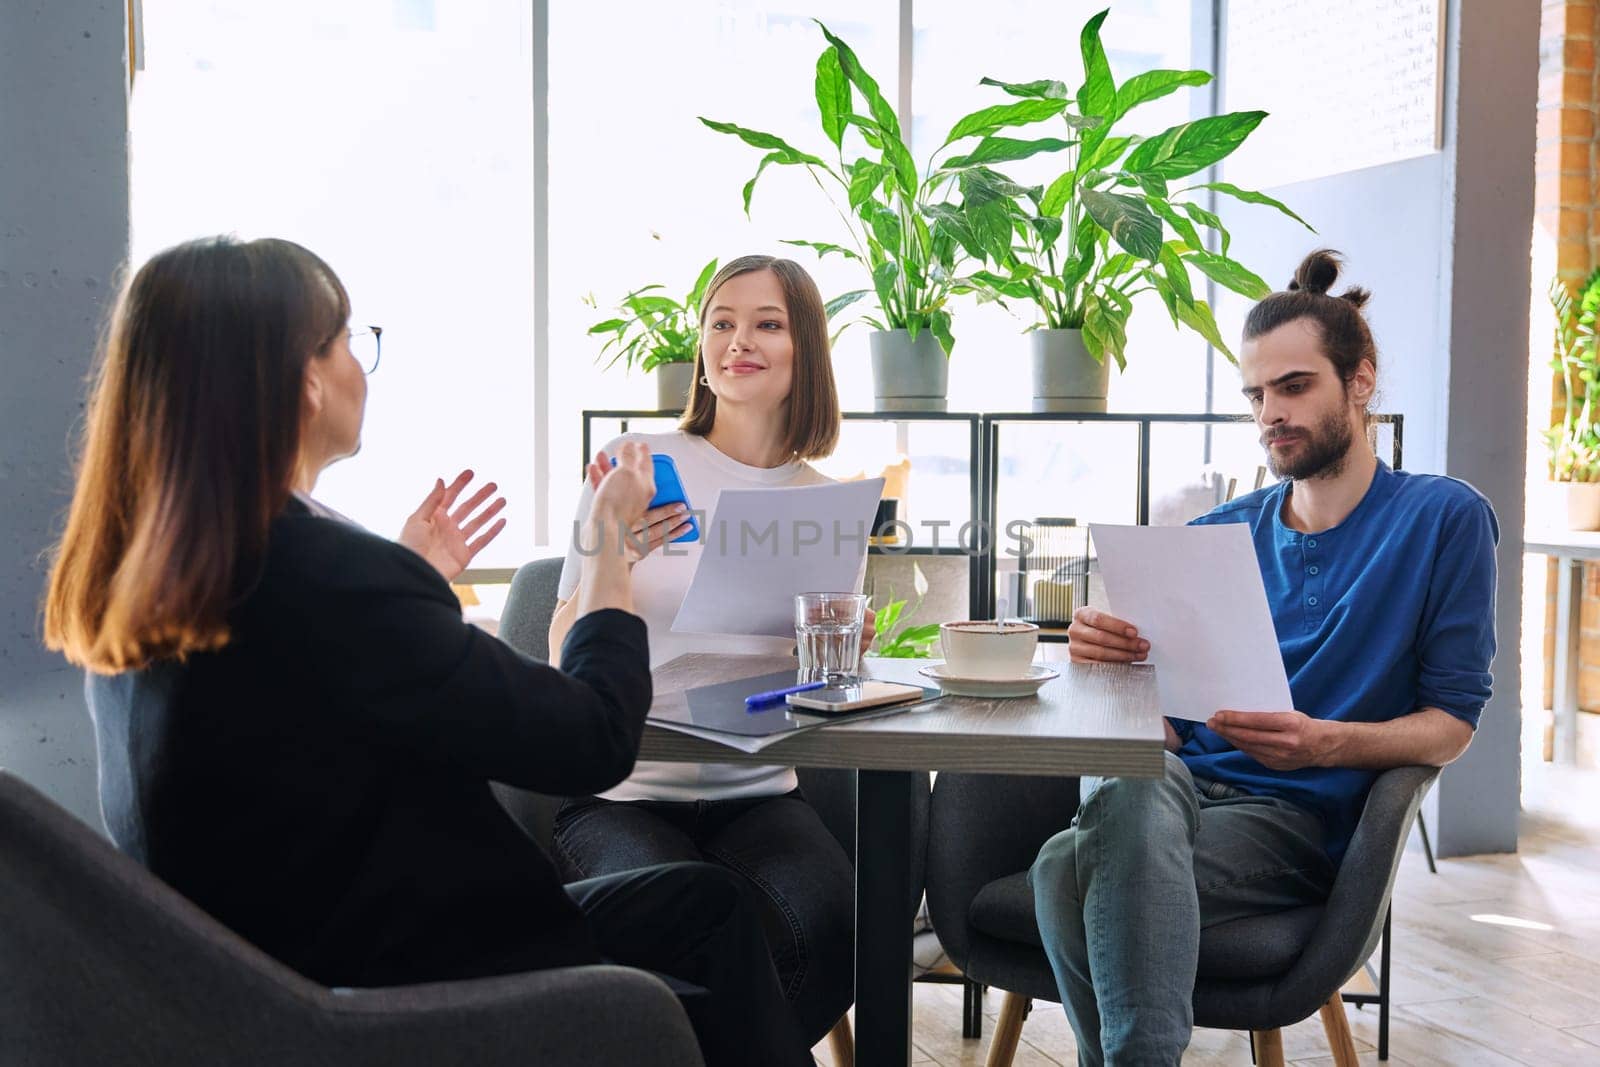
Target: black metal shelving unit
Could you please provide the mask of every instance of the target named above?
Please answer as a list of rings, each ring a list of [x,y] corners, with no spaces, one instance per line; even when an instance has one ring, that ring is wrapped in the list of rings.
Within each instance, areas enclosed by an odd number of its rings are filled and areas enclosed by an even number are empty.
[[[1134,500],[1135,523],[1143,526],[1150,522],[1150,479],[1152,431],[1155,426],[1191,425],[1196,426],[1253,426],[1250,416],[1209,413],[1037,412],[994,412],[981,415],[984,498],[986,510],[982,518],[990,530],[998,527],[999,472],[1002,456],[1001,431],[1006,425],[1058,424],[1068,433],[1072,425],[1131,425],[1137,427],[1137,455]],[[973,602],[975,618],[991,618],[996,607],[996,555],[991,552],[985,562],[985,575],[980,588],[981,598]],[[1392,426],[1391,468],[1401,469],[1403,438],[1403,415],[1378,413],[1370,419],[1374,426]],[[1041,633],[1040,641],[1065,642],[1065,634],[1047,631]]]
[[[980,473],[983,465],[982,413],[930,412],[844,412],[841,417],[847,422],[910,423],[967,423],[967,456],[969,475],[969,517],[976,523],[985,508]],[[968,606],[984,603],[985,594],[984,580],[990,563],[986,554],[974,554],[957,547],[903,546],[878,544],[869,546],[869,554],[886,556],[939,557],[968,556]],[[580,472],[593,453],[592,423],[597,420],[617,420],[620,434],[629,432],[629,422],[635,420],[677,420],[682,412],[628,409],[586,409],[581,412],[581,435]]]
[[[1003,430],[1007,425],[1058,424],[1068,434],[1073,426],[1119,424],[1137,427],[1137,456],[1133,506],[1138,525],[1150,522],[1150,476],[1152,431],[1155,426],[1184,425],[1215,426],[1252,424],[1249,417],[1210,413],[976,412],[845,412],[845,421],[894,423],[965,422],[968,426],[969,514],[976,527],[991,534],[975,551],[963,547],[869,546],[869,553],[880,555],[939,556],[968,555],[968,578],[969,613],[976,618],[990,618],[995,610],[998,549],[997,520]],[[581,465],[592,455],[592,423],[596,420],[618,420],[621,433],[627,433],[632,420],[676,420],[681,412],[628,409],[583,410]],[[1402,469],[1403,415],[1381,414],[1372,417],[1374,425],[1392,427],[1391,467]],[[1044,641],[1065,641],[1064,633],[1041,633]]]

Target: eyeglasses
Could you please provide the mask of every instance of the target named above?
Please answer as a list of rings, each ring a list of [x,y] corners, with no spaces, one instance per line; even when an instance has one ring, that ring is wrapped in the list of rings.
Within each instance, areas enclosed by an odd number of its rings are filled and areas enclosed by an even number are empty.
[[[366,375],[371,375],[377,369],[381,356],[381,338],[384,331],[382,327],[373,325],[358,329],[352,328],[349,332],[349,349]]]

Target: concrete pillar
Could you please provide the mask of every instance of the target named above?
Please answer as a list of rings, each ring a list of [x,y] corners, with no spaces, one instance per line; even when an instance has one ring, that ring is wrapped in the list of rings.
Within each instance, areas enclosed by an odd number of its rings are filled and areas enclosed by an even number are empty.
[[[95,752],[82,697],[82,675],[40,644],[39,611],[48,549],[64,515],[70,483],[70,451],[80,418],[91,357],[129,245],[127,10],[124,0],[5,0],[0,5],[0,765],[39,787],[89,823],[100,826],[95,787]]]
[[[1535,123],[1539,58],[1540,6],[1536,1],[1447,4],[1443,235],[1440,269],[1440,335],[1449,359],[1443,389],[1445,472],[1473,483],[1493,501],[1501,526],[1493,699],[1485,710],[1474,743],[1463,758],[1446,769],[1432,798],[1436,847],[1443,856],[1515,850],[1520,802],[1520,629],[1526,430],[1523,419],[1531,274],[1529,248],[1533,223]]]

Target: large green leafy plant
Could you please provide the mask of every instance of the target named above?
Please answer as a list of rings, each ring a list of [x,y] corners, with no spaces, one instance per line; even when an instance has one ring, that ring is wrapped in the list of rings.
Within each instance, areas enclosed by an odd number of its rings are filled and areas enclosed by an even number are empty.
[[[833,312],[870,293],[876,296],[881,315],[866,317],[878,329],[905,329],[913,336],[930,330],[948,355],[953,346],[949,300],[960,284],[957,272],[967,259],[1008,243],[1012,222],[1007,198],[1022,191],[991,168],[993,164],[1066,148],[1070,142],[1059,138],[1025,140],[996,136],[1006,126],[1038,122],[1064,113],[1068,101],[1060,98],[1030,99],[983,109],[959,120],[921,171],[906,144],[896,113],[848,45],[818,22],[827,43],[816,64],[814,91],[828,158],[798,149],[777,135],[702,117],[702,123],[765,152],[754,175],[742,190],[747,216],[755,186],[769,165],[804,167],[837,210],[847,232],[846,243],[794,240],[787,243],[813,248],[819,255],[838,254],[861,264],[869,272],[872,288],[849,291],[830,304]]]
[[[604,335],[608,337],[596,360],[606,360],[606,370],[621,360],[629,370],[636,366],[646,373],[665,363],[694,363],[697,354],[699,309],[706,287],[717,271],[718,261],[713,258],[701,271],[692,289],[681,302],[663,294],[664,286],[654,283],[629,292],[618,303],[615,310],[622,314],[593,324],[587,332],[591,336]],[[592,307],[597,305],[593,296],[584,299]]]
[[[1102,10],[1083,26],[1079,40],[1085,74],[1076,94],[1054,79],[1015,84],[984,77],[982,84],[996,87],[1025,104],[1053,101],[1071,139],[1062,151],[1068,167],[1048,185],[1023,187],[1010,182],[1008,226],[999,238],[992,232],[971,235],[994,269],[975,271],[965,282],[987,299],[1031,301],[1046,328],[1081,329],[1087,349],[1100,362],[1108,355],[1125,364],[1126,328],[1136,294],[1154,290],[1175,323],[1191,328],[1232,359],[1207,302],[1197,296],[1191,268],[1244,296],[1257,300],[1271,290],[1261,278],[1229,256],[1230,235],[1221,218],[1193,198],[1209,191],[1249,203],[1271,206],[1311,230],[1311,226],[1275,198],[1221,181],[1199,181],[1177,189],[1172,184],[1200,174],[1232,153],[1267,115],[1260,111],[1234,112],[1183,123],[1146,138],[1117,132],[1118,123],[1136,108],[1182,88],[1207,85],[1212,75],[1200,70],[1150,70],[1116,85],[1098,32],[1108,13]],[[1217,251],[1209,247],[1203,232],[1215,233]]]
[[[1550,367],[1561,376],[1564,408],[1562,422],[1545,432],[1553,481],[1600,482],[1600,433],[1595,420],[1595,393],[1600,387],[1600,353],[1597,349],[1597,321],[1600,317],[1600,268],[1591,274],[1575,295],[1559,280],[1553,282],[1549,294],[1556,317],[1555,350]]]

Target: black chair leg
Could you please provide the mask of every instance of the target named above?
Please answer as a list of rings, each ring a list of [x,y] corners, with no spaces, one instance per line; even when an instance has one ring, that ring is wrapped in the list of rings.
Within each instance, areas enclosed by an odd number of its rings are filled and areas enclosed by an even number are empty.
[[[1438,874],[1425,817],[1420,810],[1417,816],[1417,825],[1421,835],[1427,864],[1431,873]]]
[[[983,987],[978,983],[970,979],[963,979],[963,1012],[962,1033],[963,1039],[977,1039],[981,1037],[983,1017],[982,1004]]]
[[[1379,1026],[1378,1059],[1387,1062],[1389,1047],[1390,986],[1391,974],[1391,938],[1392,904],[1386,911],[1381,947],[1379,993]]]

